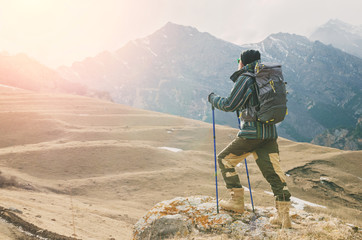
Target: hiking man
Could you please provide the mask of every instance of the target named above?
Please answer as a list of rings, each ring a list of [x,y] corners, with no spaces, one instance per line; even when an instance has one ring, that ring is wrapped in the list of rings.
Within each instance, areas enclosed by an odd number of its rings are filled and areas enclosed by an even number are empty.
[[[252,154],[256,162],[264,177],[270,185],[275,197],[276,207],[278,214],[270,223],[280,225],[284,228],[291,228],[291,222],[289,217],[290,199],[291,195],[287,187],[285,175],[280,166],[279,153],[277,141],[277,132],[275,124],[266,124],[256,120],[250,121],[247,114],[253,112],[258,104],[258,93],[255,78],[247,74],[255,72],[255,68],[260,62],[260,51],[252,50],[243,51],[238,61],[238,70],[229,78],[234,82],[234,86],[228,97],[222,97],[213,93],[209,94],[208,99],[212,106],[220,110],[227,112],[241,111],[241,126],[236,138],[224,149],[218,155],[218,161],[221,172],[227,188],[230,191],[231,199],[220,201],[220,207],[225,210],[234,211],[240,213],[244,213],[244,192],[238,176],[235,170],[235,166],[250,154]]]

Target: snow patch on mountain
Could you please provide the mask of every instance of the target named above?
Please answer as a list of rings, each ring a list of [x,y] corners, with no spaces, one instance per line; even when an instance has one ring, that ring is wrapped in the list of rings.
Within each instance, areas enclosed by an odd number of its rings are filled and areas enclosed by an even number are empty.
[[[326,208],[326,206],[321,205],[306,201],[295,197],[291,197],[292,206],[296,209],[302,210],[307,206],[315,207]],[[264,192],[270,195],[275,195],[271,192],[265,191]]]
[[[158,149],[169,150],[167,151],[175,152],[179,152],[184,151],[182,149],[170,147],[158,147]]]

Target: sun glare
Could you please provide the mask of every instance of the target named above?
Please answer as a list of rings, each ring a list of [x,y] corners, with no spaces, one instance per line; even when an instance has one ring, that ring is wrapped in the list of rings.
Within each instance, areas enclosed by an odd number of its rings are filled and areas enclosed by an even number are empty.
[[[43,11],[51,5],[52,1],[42,0],[17,0],[19,1],[14,1],[14,5],[16,5],[19,10],[22,11],[37,13],[39,13]]]

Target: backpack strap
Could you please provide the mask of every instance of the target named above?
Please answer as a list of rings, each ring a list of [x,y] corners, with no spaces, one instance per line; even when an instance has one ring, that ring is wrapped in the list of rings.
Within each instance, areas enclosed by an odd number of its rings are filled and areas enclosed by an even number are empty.
[[[254,80],[255,91],[257,96],[257,99],[259,99],[259,88],[256,82],[256,74],[251,72],[246,72],[242,74],[242,75],[250,77]],[[255,107],[258,112],[260,108],[260,104],[258,100],[258,104],[253,107]]]
[[[256,76],[256,74],[249,72],[244,72],[246,73],[242,73],[242,75],[251,77],[255,78]]]

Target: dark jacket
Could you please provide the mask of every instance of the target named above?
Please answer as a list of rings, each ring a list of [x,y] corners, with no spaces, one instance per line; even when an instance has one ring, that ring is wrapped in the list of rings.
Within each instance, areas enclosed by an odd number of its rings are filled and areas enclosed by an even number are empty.
[[[213,94],[210,97],[210,102],[214,107],[218,109],[226,112],[230,112],[239,111],[245,113],[241,116],[241,129],[238,134],[238,138],[239,137],[250,139],[274,139],[278,137],[275,125],[273,124],[264,124],[260,122],[256,121],[250,120],[250,115],[253,115],[255,111],[255,107],[258,104],[256,88],[255,79],[249,76],[243,75],[243,73],[249,72],[254,73],[255,66],[258,61],[256,61],[245,66],[240,70],[235,72],[230,78],[234,83],[234,85],[229,96],[227,97],[223,97]]]

